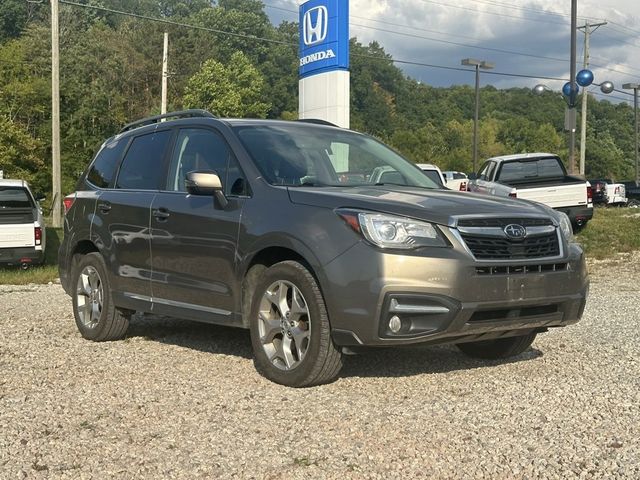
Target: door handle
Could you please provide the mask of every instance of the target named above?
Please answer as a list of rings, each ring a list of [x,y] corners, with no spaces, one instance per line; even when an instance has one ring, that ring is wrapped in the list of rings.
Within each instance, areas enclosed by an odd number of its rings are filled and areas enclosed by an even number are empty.
[[[101,212],[106,214],[107,213],[111,210],[112,206],[111,206],[110,202],[100,202],[98,205],[98,207]]]
[[[153,216],[159,221],[166,221],[170,216],[170,212],[165,208],[158,208],[153,211]]]

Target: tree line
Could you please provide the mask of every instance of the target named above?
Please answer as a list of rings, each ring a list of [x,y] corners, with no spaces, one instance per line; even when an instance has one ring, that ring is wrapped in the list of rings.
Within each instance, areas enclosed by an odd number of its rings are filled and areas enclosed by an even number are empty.
[[[78,176],[104,140],[118,132],[125,123],[160,112],[163,33],[169,31],[169,109],[205,108],[221,116],[293,119],[297,117],[297,58],[298,24],[291,21],[272,26],[260,0],[94,0],[80,1],[103,9],[96,9],[60,4],[61,161],[64,193],[73,191]],[[393,59],[377,41],[364,46],[355,38],[351,39],[351,128],[377,136],[415,162],[438,164],[443,169],[471,171],[474,89],[467,86],[437,88],[408,77],[393,63]],[[18,0],[4,0],[0,15],[0,167],[6,177],[27,179],[41,192],[50,192],[51,172],[50,14],[47,2],[36,4]],[[498,89],[488,86],[481,88],[480,158],[519,152],[548,151],[567,159],[567,139],[563,129],[565,105],[554,91],[537,97],[527,88]],[[587,177],[632,178],[634,162],[633,111],[626,103],[615,104],[589,97],[586,169]],[[114,13],[119,10],[174,22],[161,23]]]

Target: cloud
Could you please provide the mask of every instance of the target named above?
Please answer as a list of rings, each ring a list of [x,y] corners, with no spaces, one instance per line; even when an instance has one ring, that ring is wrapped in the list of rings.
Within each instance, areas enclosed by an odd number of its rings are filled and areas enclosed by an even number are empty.
[[[570,22],[569,13],[570,3],[553,0],[540,0],[518,3],[507,0],[350,0],[350,33],[363,43],[376,40],[396,59],[429,64],[458,67],[462,58],[471,57],[490,61],[496,64],[495,72],[544,77],[569,78]],[[611,79],[619,88],[623,82],[640,81],[640,66],[636,67],[636,59],[640,53],[640,3],[626,0],[578,0],[578,25],[584,24],[587,19],[593,23],[606,19],[610,24],[598,29],[591,37],[592,69],[598,82]],[[398,64],[406,74],[423,82],[439,86],[474,82],[470,73]],[[501,88],[513,86],[533,86],[539,80],[492,75],[484,75],[482,81]],[[297,11],[299,2],[288,0],[270,0],[267,5]],[[273,21],[275,17],[297,21],[296,15],[279,10],[266,8]],[[577,46],[578,71],[582,66],[583,34],[578,31]],[[544,80],[553,88],[560,89],[563,82]]]

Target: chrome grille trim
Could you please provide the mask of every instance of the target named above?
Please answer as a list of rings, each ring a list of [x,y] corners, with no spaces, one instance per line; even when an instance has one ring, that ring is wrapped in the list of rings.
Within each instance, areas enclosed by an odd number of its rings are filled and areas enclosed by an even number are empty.
[[[520,217],[485,217],[473,215],[460,217],[450,217],[449,224],[449,231],[471,257],[480,264],[492,263],[497,265],[516,262],[523,265],[545,261],[553,261],[562,259],[565,254],[565,246],[560,230],[555,224],[553,218],[547,217],[524,215]],[[516,250],[522,252],[522,245],[532,246],[526,239],[544,240],[539,237],[548,236],[554,248],[540,256],[525,254],[521,254],[516,256],[508,255],[503,252],[495,258],[485,255],[476,256],[464,237],[472,234],[478,241],[494,239],[498,242],[506,242],[508,238],[501,227],[493,226],[470,226],[479,224],[482,222],[486,225],[498,225],[514,223],[522,225],[528,225],[525,240],[514,240],[509,243],[514,247],[520,245]]]

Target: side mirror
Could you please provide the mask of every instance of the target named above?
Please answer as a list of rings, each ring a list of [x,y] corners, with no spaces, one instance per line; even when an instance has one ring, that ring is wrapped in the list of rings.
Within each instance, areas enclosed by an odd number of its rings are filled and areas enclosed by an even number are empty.
[[[219,202],[223,209],[228,205],[228,201],[224,195],[221,180],[215,171],[193,171],[187,173],[185,183],[187,192],[192,195],[205,196],[209,196],[213,195]]]
[[[477,174],[474,172],[468,174],[468,180],[477,180],[478,178]]]

